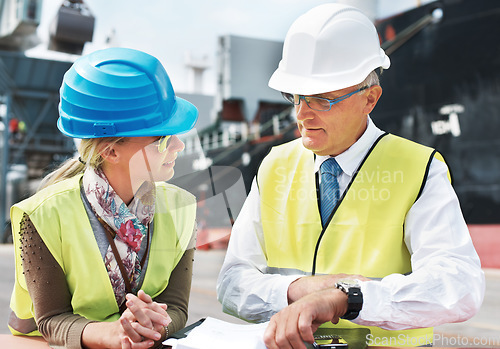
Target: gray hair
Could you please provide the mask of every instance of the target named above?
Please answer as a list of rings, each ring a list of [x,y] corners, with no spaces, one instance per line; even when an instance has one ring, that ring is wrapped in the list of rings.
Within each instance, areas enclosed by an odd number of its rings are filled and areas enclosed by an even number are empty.
[[[356,86],[359,88],[366,87],[370,87],[376,85],[380,85],[379,76],[376,70],[373,70],[365,79],[365,80]],[[382,68],[380,68],[380,73],[382,73]]]

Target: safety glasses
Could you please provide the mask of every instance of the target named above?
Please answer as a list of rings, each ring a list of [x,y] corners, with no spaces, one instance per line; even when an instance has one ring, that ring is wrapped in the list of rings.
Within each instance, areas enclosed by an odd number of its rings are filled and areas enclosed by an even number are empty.
[[[172,136],[170,135],[166,135],[168,136],[161,136],[157,137],[154,141],[148,144],[147,145],[147,146],[154,145],[157,147],[159,152],[162,153],[166,151],[169,145]],[[145,144],[141,142],[137,142],[132,139],[135,137],[130,137],[127,141],[131,143],[140,143]]]
[[[308,107],[316,111],[329,111],[332,106],[346,99],[355,94],[368,88],[367,86],[361,88],[347,94],[334,99],[329,99],[321,97],[317,97],[300,95],[282,92],[284,99],[291,103],[299,106],[301,99],[305,101]]]
[[[171,135],[166,135],[168,136],[162,136],[160,137],[152,143],[154,144],[158,147],[158,151],[161,153],[165,152],[167,150],[171,137]]]

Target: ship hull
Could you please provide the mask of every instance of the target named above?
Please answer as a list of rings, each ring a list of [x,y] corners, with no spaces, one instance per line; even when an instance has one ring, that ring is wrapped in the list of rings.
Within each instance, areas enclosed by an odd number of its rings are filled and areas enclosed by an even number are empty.
[[[500,2],[492,0],[458,1],[454,0],[431,3],[378,23],[377,28],[385,42],[418,21],[438,9],[442,15],[426,26],[390,54],[391,67],[382,74],[383,95],[372,116],[376,124],[384,130],[432,147],[442,153],[451,171],[454,188],[460,200],[466,221],[472,224],[500,223],[500,140],[498,136],[500,129],[500,20]]]

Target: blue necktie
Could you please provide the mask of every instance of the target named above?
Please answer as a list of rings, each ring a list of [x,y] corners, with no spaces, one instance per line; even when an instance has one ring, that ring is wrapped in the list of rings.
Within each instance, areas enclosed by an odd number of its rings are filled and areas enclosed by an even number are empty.
[[[321,178],[320,187],[320,209],[321,217],[323,225],[325,225],[333,209],[337,203],[339,199],[339,186],[337,178],[342,171],[342,170],[334,158],[329,158],[322,163],[320,167]]]

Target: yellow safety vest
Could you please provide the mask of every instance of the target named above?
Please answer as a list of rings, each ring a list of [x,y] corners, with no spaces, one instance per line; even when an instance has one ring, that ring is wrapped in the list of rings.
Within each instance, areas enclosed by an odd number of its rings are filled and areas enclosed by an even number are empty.
[[[343,273],[356,274],[379,279],[393,273],[406,274],[411,272],[410,256],[404,241],[404,221],[407,213],[417,198],[426,180],[428,169],[433,156],[443,161],[441,156],[432,149],[393,135],[386,134],[380,137],[372,148],[339,201],[326,228],[322,226],[319,209],[317,176],[314,172],[314,154],[302,146],[300,139],[274,148],[261,164],[257,177],[261,201],[261,215],[265,244],[265,252],[269,272],[283,274],[301,273],[306,275]],[[412,346],[432,343],[433,328],[428,328],[399,331],[389,331],[370,326],[371,334],[380,345]],[[336,326],[329,323],[324,325],[342,328],[362,327],[342,319]]]
[[[19,319],[29,319],[35,317],[32,301],[27,290],[20,253],[20,223],[24,213],[29,216],[45,244],[65,274],[71,297],[73,312],[91,320],[102,321],[115,321],[120,317],[119,310],[107,271],[101,255],[85,208],[80,196],[80,175],[50,186],[31,197],[13,206],[11,210],[11,216],[16,260],[15,269],[15,283],[10,306]],[[184,253],[192,237],[196,212],[196,201],[193,195],[175,186],[165,183],[157,183],[157,194],[154,221],[154,231],[147,268],[142,287],[145,292],[153,297],[157,296],[167,287],[170,275]],[[27,335],[16,330],[11,328],[13,334]],[[37,330],[28,335],[41,335]]]

